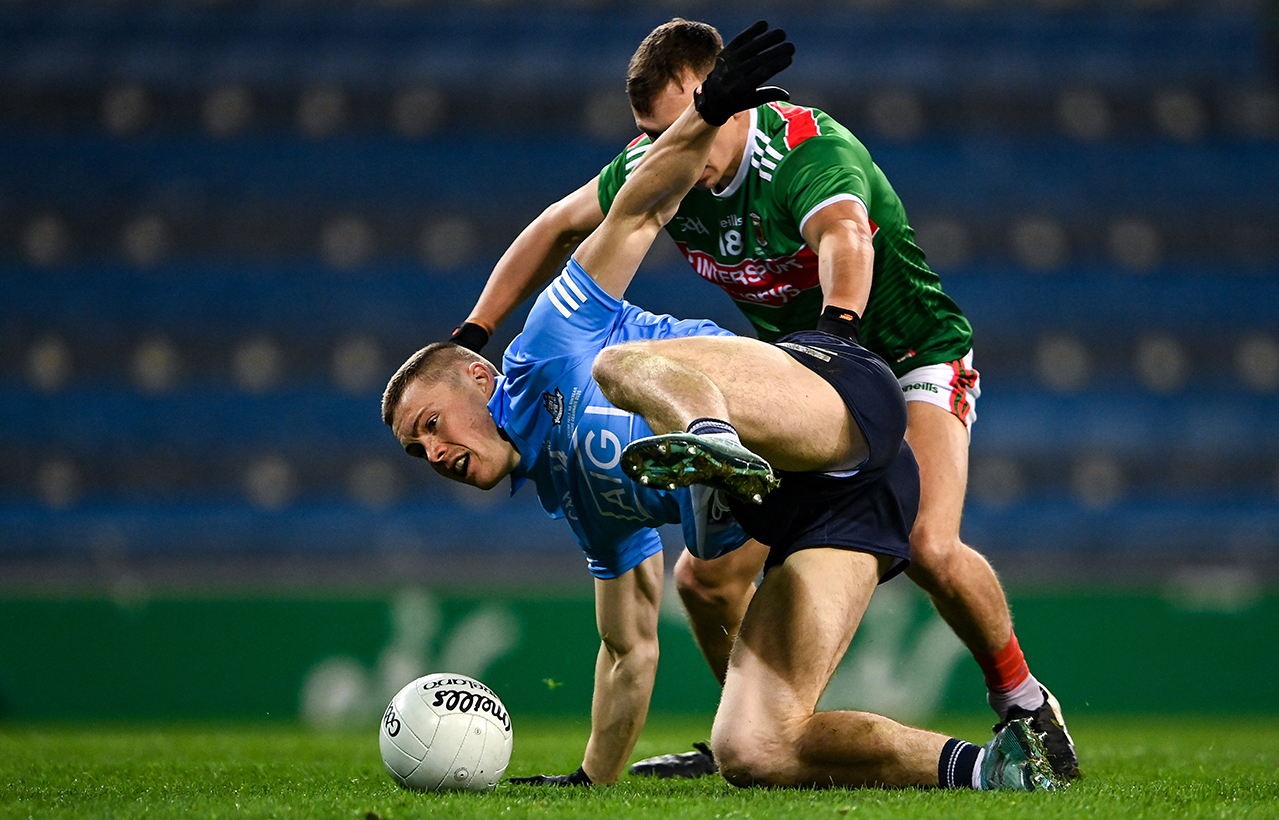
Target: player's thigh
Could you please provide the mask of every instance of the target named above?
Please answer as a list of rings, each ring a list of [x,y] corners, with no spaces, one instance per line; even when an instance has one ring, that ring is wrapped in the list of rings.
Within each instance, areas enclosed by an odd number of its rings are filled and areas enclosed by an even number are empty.
[[[795,471],[820,470],[843,459],[848,453],[834,452],[835,446],[852,448],[848,443],[859,438],[855,422],[837,391],[822,377],[805,367],[779,347],[744,337],[706,336],[675,338],[634,343],[636,349],[682,362],[706,375],[722,393],[728,405],[730,419],[744,440],[779,469]]]
[[[711,560],[700,559],[685,550],[677,560],[675,575],[678,586],[682,589],[703,589],[712,591],[728,588],[742,588],[751,585],[762,569],[770,549],[752,538],[739,548]]]
[[[935,405],[919,401],[908,401],[908,424],[905,437],[915,454],[920,473],[920,507],[911,536],[913,561],[927,563],[934,553],[944,553],[959,543],[959,530],[966,490],[969,460],[969,431],[955,415]]]
[[[768,572],[749,605],[732,653],[721,702],[715,721],[715,731],[722,735],[738,732],[757,733],[759,743],[778,735],[781,740],[812,714],[858,626],[880,577],[882,559],[868,553],[830,548],[802,549]]]

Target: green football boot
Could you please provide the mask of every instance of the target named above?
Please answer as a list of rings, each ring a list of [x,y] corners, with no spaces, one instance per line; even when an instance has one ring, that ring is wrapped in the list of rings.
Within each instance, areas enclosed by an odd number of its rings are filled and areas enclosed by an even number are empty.
[[[1037,709],[1033,711],[1013,706],[1005,716],[1005,720],[993,727],[996,733],[1013,720],[1028,719],[1033,729],[1040,737],[1046,750],[1048,759],[1058,777],[1073,780],[1081,776],[1078,760],[1073,740],[1065,724],[1059,703],[1049,691],[1041,686],[1040,690],[1044,696],[1044,703]]]
[[[743,500],[757,504],[780,483],[767,461],[730,438],[678,432],[636,439],[626,446],[621,455],[621,465],[624,472],[640,485],[661,490],[673,490],[693,484],[700,484],[727,492]]]
[[[980,766],[981,788],[1017,791],[1058,791],[1069,785],[1069,781],[1058,776],[1053,770],[1042,742],[1031,726],[1029,719],[1009,721],[984,747],[985,753]]]

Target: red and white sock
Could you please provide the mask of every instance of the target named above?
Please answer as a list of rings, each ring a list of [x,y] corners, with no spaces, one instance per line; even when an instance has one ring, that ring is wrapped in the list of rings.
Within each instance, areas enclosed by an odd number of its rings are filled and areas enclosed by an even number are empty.
[[[1002,721],[1014,705],[1032,712],[1044,703],[1045,697],[1039,683],[1030,672],[1014,632],[1003,649],[993,655],[980,655],[974,656],[983,671],[988,689],[988,702]]]

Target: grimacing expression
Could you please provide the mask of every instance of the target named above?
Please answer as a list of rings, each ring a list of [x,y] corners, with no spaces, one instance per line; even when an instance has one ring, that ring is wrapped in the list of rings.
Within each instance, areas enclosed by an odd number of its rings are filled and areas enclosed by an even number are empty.
[[[729,184],[738,170],[745,147],[749,118],[748,112],[734,116],[721,128],[712,145],[706,167],[694,187],[706,190],[721,190]],[[670,82],[654,99],[648,116],[633,112],[637,126],[654,140],[674,123],[692,102],[694,92],[703,79],[691,71],[687,71],[682,82]]]
[[[493,488],[519,464],[519,453],[499,432],[486,404],[495,386],[493,375],[482,364],[474,363],[468,367],[465,379],[445,379],[432,384],[415,378],[406,388],[394,412],[392,430],[408,455],[428,460],[435,471],[446,478],[483,489]]]

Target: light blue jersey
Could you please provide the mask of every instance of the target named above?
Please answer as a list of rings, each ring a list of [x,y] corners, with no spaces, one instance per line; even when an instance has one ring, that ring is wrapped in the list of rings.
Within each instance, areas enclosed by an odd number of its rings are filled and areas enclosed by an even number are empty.
[[[606,293],[571,258],[563,271],[538,297],[520,334],[507,349],[503,361],[504,371],[488,406],[496,422],[517,448],[522,459],[512,475],[512,494],[527,480],[534,481],[542,507],[553,518],[566,518],[588,560],[589,572],[603,580],[620,576],[662,549],[656,526],[683,522],[684,539],[702,555],[709,558],[737,548],[749,538],[735,523],[698,534],[689,489],[667,492],[642,487],[623,474],[619,465],[622,450],[631,440],[653,434],[642,418],[610,405],[590,376],[595,357],[604,347],[630,341],[701,335],[732,335],[708,320],[686,320],[650,313]]]

